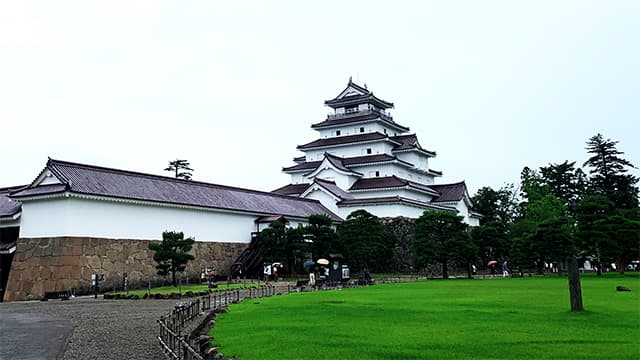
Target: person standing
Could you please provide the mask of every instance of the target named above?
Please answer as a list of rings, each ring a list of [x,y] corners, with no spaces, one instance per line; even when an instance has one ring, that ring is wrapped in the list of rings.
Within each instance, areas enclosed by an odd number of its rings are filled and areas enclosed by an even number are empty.
[[[508,264],[507,260],[504,260],[503,264],[502,262],[502,266],[503,278],[510,276],[509,275],[508,268]]]

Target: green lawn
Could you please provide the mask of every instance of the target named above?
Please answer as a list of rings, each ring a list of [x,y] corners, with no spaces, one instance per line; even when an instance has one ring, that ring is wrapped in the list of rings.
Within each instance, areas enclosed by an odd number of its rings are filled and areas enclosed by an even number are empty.
[[[237,356],[240,360],[259,359],[408,359],[426,358],[485,359],[491,358],[514,359],[640,359],[640,279],[636,277],[612,277],[598,278],[587,276],[582,280],[585,313],[570,313],[566,278],[558,277],[482,280],[436,280],[399,284],[391,284],[337,291],[303,293],[249,300],[231,306],[229,313],[220,315],[214,330],[214,343],[225,356]],[[616,292],[615,285],[625,285],[633,292]]]
[[[152,294],[168,294],[182,292],[180,293],[184,294],[189,291],[193,292],[204,291],[208,290],[208,284],[190,284],[188,285],[183,285],[179,287],[167,286],[162,287],[152,288],[150,292]],[[219,287],[211,290],[216,291],[221,291],[229,289],[243,288],[252,287],[256,287],[258,283],[250,283],[238,284],[234,283],[230,284],[222,283],[217,285]],[[137,290],[130,290],[127,292],[121,291],[112,293],[115,294],[126,294],[131,295],[135,294],[143,298],[144,294],[149,293],[149,289],[139,289]]]

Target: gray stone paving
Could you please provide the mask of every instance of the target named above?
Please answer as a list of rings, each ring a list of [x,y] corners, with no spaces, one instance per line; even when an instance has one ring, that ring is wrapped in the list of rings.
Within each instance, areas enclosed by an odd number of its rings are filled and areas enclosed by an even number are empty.
[[[107,300],[88,298],[78,298],[67,301],[53,300],[46,302],[20,302],[0,303],[0,359],[62,359],[66,360],[87,359],[164,359],[157,342],[157,320],[175,305],[175,301],[167,300],[138,301],[128,300]]]

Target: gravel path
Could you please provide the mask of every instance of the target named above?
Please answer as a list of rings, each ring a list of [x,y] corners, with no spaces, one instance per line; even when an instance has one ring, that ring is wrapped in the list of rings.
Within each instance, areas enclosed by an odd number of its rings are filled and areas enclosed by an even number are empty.
[[[3,338],[10,333],[14,334],[12,339],[0,340],[0,359],[55,359],[66,339],[68,339],[62,360],[85,359],[164,359],[156,339],[158,331],[157,319],[175,305],[175,300],[132,301],[126,300],[107,300],[88,298],[75,298],[68,301],[53,300],[46,302],[20,302],[0,303],[0,330]],[[69,329],[69,321],[74,328],[70,336],[64,336],[64,327],[65,321]],[[33,329],[39,329],[50,337],[44,336],[44,340]],[[31,327],[25,327],[25,318],[30,323]],[[11,346],[2,343],[2,341],[11,342]]]
[[[157,320],[175,306],[177,300],[107,300],[90,297],[82,297],[66,301],[60,300],[0,303],[0,360],[19,359],[29,360],[44,359],[61,359],[65,360],[88,359],[114,360],[129,359],[164,359],[157,337],[159,330]],[[244,289],[239,291],[239,298],[267,296],[266,288],[252,290]],[[220,306],[226,302],[222,294],[217,293],[215,305]],[[278,293],[287,292],[288,286],[282,283],[278,285]],[[188,324],[184,332],[196,325]],[[181,298],[180,302],[189,301]]]

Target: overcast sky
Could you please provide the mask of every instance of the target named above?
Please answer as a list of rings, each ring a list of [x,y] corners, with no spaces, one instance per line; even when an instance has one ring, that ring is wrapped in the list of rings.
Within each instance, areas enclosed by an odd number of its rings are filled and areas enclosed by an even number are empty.
[[[618,146],[635,165],[640,166],[640,1],[368,1],[264,2],[228,1],[107,1],[102,2],[78,1],[1,1],[0,11],[0,187],[30,183],[50,158],[160,174],[168,161],[177,158],[190,159],[196,180],[270,191],[290,182],[280,168],[291,165],[297,146],[318,138],[309,126],[324,119],[331,109],[322,104],[345,88],[350,75],[385,100],[395,102],[394,120],[416,132],[423,147],[438,152],[430,167],[445,172],[439,183],[466,180],[472,194],[482,186],[500,187],[506,182],[517,182],[521,169],[567,160],[585,162],[584,142],[597,132],[621,142]]]

